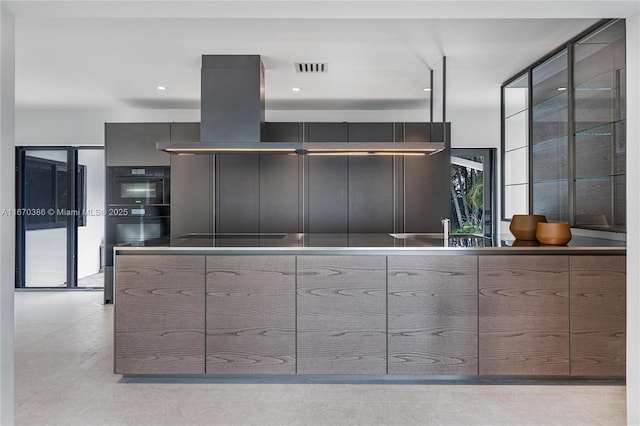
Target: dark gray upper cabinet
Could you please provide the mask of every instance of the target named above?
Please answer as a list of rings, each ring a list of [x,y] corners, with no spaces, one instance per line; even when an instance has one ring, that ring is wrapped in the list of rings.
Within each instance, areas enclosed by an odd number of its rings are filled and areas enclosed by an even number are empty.
[[[348,123],[344,122],[313,122],[309,123],[305,123],[305,141],[312,142],[346,142],[348,139]]]
[[[387,156],[369,156],[367,157],[348,157],[348,191],[349,195],[348,214],[349,232],[356,233],[379,232],[393,232],[394,215],[393,202],[394,198],[393,177],[393,157]],[[394,140],[394,123],[348,123],[348,142],[390,142]]]
[[[444,139],[442,123],[434,123],[411,122],[407,123],[403,123],[403,138],[404,142],[442,142]],[[447,148],[450,145],[451,123],[447,123],[446,127],[447,131]]]
[[[394,141],[394,123],[375,123],[348,123],[348,142],[389,142]]]
[[[305,231],[314,233],[329,232],[349,232],[348,219],[348,161],[346,157],[319,157],[309,156],[308,161],[308,210],[308,219]],[[348,123],[307,123],[305,127],[306,141],[313,142],[346,142],[348,135]]]
[[[171,133],[170,123],[105,123],[105,153],[107,166],[170,166],[170,155],[156,149],[156,143],[170,141]]]
[[[302,123],[294,122],[265,122],[265,128],[263,142],[298,142],[302,141],[302,130],[303,126]]]
[[[172,122],[170,125],[171,132],[170,137],[170,142],[196,142],[200,141],[200,122]]]

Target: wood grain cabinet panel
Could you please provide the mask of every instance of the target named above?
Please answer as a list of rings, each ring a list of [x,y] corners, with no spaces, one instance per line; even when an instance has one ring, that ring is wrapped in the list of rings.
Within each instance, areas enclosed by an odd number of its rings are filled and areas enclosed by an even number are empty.
[[[477,272],[477,256],[389,256],[388,261],[388,374],[452,375],[478,375]]]
[[[206,374],[295,374],[295,256],[207,256],[206,303]]]
[[[569,257],[556,255],[524,256],[505,255],[501,256],[479,256],[479,374],[484,375],[569,375]]]
[[[297,262],[297,361],[299,374],[386,374],[386,256],[299,256]]]
[[[571,256],[571,375],[582,376],[625,376],[626,360],[626,256]]]
[[[117,257],[115,268],[116,279],[115,296],[115,373],[120,374],[203,374],[205,370],[204,356],[205,352],[205,321],[204,302],[205,280],[205,256],[153,255],[127,255]]]

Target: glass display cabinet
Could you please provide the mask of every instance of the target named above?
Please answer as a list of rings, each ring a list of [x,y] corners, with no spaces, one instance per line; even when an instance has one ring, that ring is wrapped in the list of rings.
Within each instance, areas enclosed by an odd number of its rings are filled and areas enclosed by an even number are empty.
[[[528,146],[529,96],[529,74],[525,73],[516,77],[503,88],[503,171],[504,192],[503,194],[504,206],[503,210],[505,217],[510,217],[515,214],[526,214],[529,210],[529,174],[528,170],[529,158]]]
[[[569,222],[568,206],[568,120],[569,116],[568,75],[567,49],[566,49],[532,69],[532,137],[531,141],[532,149],[532,180],[533,204],[536,214],[542,214],[546,216],[548,221],[556,221]]]
[[[626,141],[625,128],[626,124],[625,97],[626,86],[625,61],[625,30],[624,21],[617,21],[575,42],[574,62],[575,142],[575,225],[580,226],[617,230],[625,230],[625,163]]]
[[[549,221],[568,222],[573,227],[620,232],[625,232],[626,150],[626,127],[625,20],[606,20],[593,27],[507,81],[502,88],[503,220],[510,220],[513,214],[544,214]]]

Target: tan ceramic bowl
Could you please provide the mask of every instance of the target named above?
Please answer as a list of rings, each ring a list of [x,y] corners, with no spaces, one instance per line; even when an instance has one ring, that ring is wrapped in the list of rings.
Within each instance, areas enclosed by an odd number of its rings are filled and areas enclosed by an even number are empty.
[[[536,238],[541,244],[554,245],[566,245],[572,238],[570,227],[568,223],[539,223],[537,227]]]
[[[536,231],[539,222],[546,222],[546,217],[543,215],[513,215],[509,228],[511,232],[517,240],[532,241],[536,241]]]

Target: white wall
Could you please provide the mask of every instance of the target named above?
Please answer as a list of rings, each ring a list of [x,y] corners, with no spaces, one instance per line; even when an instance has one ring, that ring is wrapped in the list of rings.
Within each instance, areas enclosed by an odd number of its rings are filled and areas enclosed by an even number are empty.
[[[640,143],[640,83],[637,77],[640,75],[640,12],[626,21],[627,32],[627,161],[627,260],[627,413],[627,424],[632,425],[640,425],[640,287],[640,230],[640,223],[637,218],[640,207],[640,195],[638,191],[640,187]]]
[[[16,145],[104,145],[104,122],[143,122],[200,121],[200,110],[123,109],[115,110],[104,110],[84,109],[80,110],[36,109],[16,109],[16,118],[15,123],[16,133],[15,137]]]
[[[0,220],[0,424],[5,425],[13,424],[14,402],[14,303],[13,299],[15,248],[15,218],[9,215],[1,215]],[[0,209],[11,209],[15,207],[14,177],[15,173],[14,135],[15,73],[15,40],[14,21],[13,17],[6,13],[0,1],[0,186]]]
[[[86,214],[86,226],[78,227],[78,279],[97,273],[100,268],[100,245],[103,241],[104,229],[104,216],[95,214]],[[87,194],[86,207],[89,212],[95,212],[105,208],[105,189],[104,150],[80,150],[78,156],[78,163],[86,166],[86,174]]]

